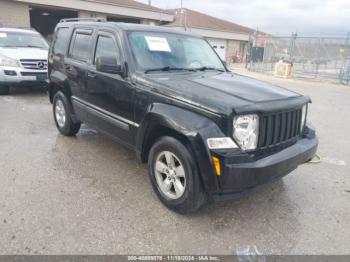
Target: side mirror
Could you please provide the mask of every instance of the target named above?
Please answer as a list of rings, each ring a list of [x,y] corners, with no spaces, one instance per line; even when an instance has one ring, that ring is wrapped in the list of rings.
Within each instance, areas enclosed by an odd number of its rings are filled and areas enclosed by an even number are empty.
[[[115,57],[111,57],[103,56],[105,57],[101,57],[97,58],[96,63],[96,70],[101,72],[113,74],[118,74],[122,75],[124,73],[120,64],[118,64],[117,60]]]

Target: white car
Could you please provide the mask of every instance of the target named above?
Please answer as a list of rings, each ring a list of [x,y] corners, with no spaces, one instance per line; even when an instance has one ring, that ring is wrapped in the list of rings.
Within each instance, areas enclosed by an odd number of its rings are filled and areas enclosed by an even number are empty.
[[[30,29],[0,28],[0,95],[8,94],[10,86],[29,84],[32,85],[46,85],[47,81],[47,69],[48,49],[49,47],[45,39],[39,33],[34,30]]]

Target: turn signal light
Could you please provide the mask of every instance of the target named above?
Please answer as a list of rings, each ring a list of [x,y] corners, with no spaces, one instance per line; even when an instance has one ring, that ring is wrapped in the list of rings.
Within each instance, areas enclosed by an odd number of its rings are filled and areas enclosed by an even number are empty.
[[[221,176],[221,166],[219,158],[212,156],[212,160],[214,165],[216,175],[219,176]]]

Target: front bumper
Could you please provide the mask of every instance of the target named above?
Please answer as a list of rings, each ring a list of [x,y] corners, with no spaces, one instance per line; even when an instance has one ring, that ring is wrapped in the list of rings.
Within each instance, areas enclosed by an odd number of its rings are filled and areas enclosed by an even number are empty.
[[[47,70],[27,70],[22,68],[6,67],[0,67],[0,85],[18,85],[28,83],[47,83],[48,79],[47,74]]]
[[[318,140],[313,130],[310,130],[308,134],[299,140],[293,145],[283,150],[271,155],[264,157],[252,162],[242,163],[232,163],[232,159],[222,159],[223,165],[223,172],[222,176],[218,177],[220,190],[220,193],[213,194],[213,198],[216,200],[222,200],[236,198],[256,187],[270,182],[282,177],[294,170],[300,165],[305,163],[314,157],[316,153],[318,145]]]

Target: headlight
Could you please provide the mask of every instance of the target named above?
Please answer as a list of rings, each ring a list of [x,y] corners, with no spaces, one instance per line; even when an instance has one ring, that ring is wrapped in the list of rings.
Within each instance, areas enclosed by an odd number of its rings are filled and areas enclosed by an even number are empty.
[[[6,56],[0,54],[0,66],[13,67],[19,67],[19,64],[17,60],[15,59],[10,58]]]
[[[302,132],[305,126],[307,118],[308,105],[304,105],[302,109],[302,113],[301,126],[301,132]]]
[[[233,125],[234,130],[233,131],[233,137],[239,145],[243,150],[252,150],[257,148],[259,132],[259,116],[255,114],[252,114],[248,115],[237,116],[234,118]]]

